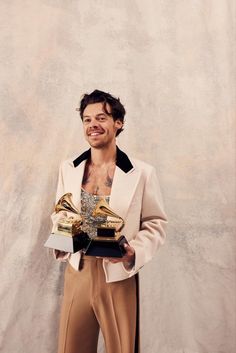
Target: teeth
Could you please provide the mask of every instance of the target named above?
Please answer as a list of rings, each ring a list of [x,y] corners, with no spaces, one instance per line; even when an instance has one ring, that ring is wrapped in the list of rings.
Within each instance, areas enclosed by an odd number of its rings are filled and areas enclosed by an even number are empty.
[[[100,133],[91,133],[90,136],[96,136],[102,134]]]

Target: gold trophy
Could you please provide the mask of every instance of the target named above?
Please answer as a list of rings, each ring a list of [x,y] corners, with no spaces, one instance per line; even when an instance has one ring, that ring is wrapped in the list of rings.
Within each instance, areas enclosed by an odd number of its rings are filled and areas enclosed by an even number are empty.
[[[102,216],[106,216],[106,221],[99,227],[97,227],[97,236],[93,237],[91,242],[87,248],[85,252],[86,255],[94,256],[107,257],[122,257],[125,253],[124,244],[128,243],[125,236],[121,235],[120,231],[124,226],[124,220],[111,209],[107,202],[103,199],[101,199],[94,208],[92,216],[95,217]]]
[[[82,230],[83,220],[78,210],[72,201],[72,193],[67,193],[62,196],[59,200],[55,207],[55,213],[64,212],[69,212],[75,215],[72,216],[60,218],[57,224],[57,229],[55,233],[50,234],[50,235],[44,246],[47,247],[67,252],[74,253],[82,249],[86,249],[91,241],[88,235]]]
[[[75,216],[63,217],[58,220],[56,232],[51,234],[50,235],[44,246],[66,252],[74,253],[81,250],[87,255],[91,256],[108,257],[121,257],[125,254],[124,243],[128,243],[126,239],[120,232],[124,225],[124,220],[112,210],[106,201],[102,199],[98,202],[93,211],[92,217],[106,216],[106,220],[97,229],[97,235],[93,238],[83,231],[83,219],[79,211],[73,203],[71,193],[67,193],[61,197],[55,207],[55,213],[64,212],[69,212],[75,214]]]

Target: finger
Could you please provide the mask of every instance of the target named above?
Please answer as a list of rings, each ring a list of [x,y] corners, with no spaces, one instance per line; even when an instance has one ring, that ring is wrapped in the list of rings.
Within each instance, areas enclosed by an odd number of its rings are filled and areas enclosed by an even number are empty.
[[[130,245],[126,244],[124,244],[124,247],[127,255],[133,255],[134,254],[134,250]]]
[[[121,261],[116,259],[115,259],[111,259],[110,262],[113,263],[117,263]]]
[[[104,258],[105,262],[110,262],[115,263],[121,261],[119,259],[113,258]]]

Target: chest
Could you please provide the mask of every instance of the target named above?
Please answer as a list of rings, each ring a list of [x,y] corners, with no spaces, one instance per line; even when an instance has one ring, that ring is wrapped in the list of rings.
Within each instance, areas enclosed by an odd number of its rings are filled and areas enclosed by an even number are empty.
[[[112,166],[102,167],[97,167],[87,166],[85,167],[82,181],[82,188],[88,192],[94,195],[110,195],[114,176],[115,169],[115,165],[110,165]]]

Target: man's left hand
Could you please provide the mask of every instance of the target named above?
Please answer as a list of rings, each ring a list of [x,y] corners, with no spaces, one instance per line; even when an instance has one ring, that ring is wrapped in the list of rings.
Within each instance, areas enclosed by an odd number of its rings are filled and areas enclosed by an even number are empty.
[[[112,258],[114,257],[105,258],[105,261],[108,261],[112,263],[116,263],[123,262],[126,268],[133,266],[135,262],[135,251],[133,247],[132,247],[128,244],[124,244],[124,247],[126,251],[125,255],[121,258]]]

